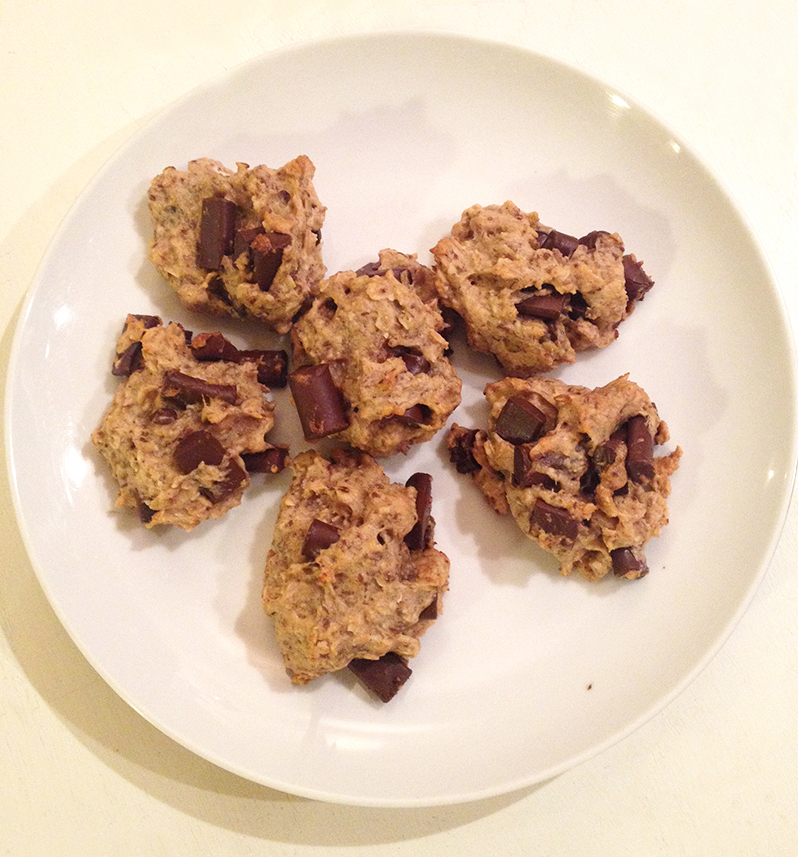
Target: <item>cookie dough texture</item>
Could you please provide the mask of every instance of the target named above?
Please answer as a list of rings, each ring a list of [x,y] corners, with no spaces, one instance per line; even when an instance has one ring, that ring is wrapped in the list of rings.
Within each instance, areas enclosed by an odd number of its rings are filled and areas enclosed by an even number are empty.
[[[524,533],[558,558],[563,576],[576,570],[593,582],[611,572],[634,580],[648,572],[643,546],[668,523],[667,499],[671,491],[670,477],[678,467],[682,449],[652,459],[652,478],[633,479],[627,469],[628,441],[623,429],[633,417],[642,416],[655,446],[669,441],[668,429],[644,390],[624,376],[594,390],[543,377],[531,379],[509,378],[487,385],[485,393],[490,409],[488,429],[466,436],[469,431],[455,424],[447,439],[450,449],[458,448],[462,461],[464,440],[474,453],[470,465],[458,469],[471,472],[492,507],[500,513],[506,510],[496,496],[502,485],[507,507]],[[549,429],[531,443],[519,444],[508,441],[497,432],[497,422],[508,400],[515,396],[535,401],[539,395],[557,409]],[[540,512],[553,507],[553,517]]]
[[[165,326],[156,318],[129,315],[116,347],[117,365],[132,353],[138,354],[129,375],[120,382],[111,404],[91,438],[110,468],[120,487],[116,506],[135,508],[146,527],[167,523],[189,531],[205,519],[218,518],[238,504],[249,481],[241,453],[261,452],[270,447],[264,436],[274,425],[273,406],[266,397],[267,389],[258,382],[256,362],[199,361],[194,357],[182,325],[172,323]]]
[[[336,451],[331,462],[313,450],[301,453],[292,461],[293,478],[281,504],[265,571],[263,602],[265,612],[274,618],[276,635],[288,673],[295,684],[304,684],[317,677],[346,667],[354,659],[378,659],[390,651],[406,659],[419,653],[419,638],[434,621],[426,616],[436,614],[448,585],[449,562],[445,555],[431,546],[411,551],[403,540],[417,521],[415,489],[390,482],[380,466],[368,454]],[[309,560],[303,551],[306,535],[314,519],[338,529],[339,539]]]
[[[574,363],[576,353],[590,348],[604,348],[617,338],[617,326],[631,311],[635,302],[627,300],[623,262],[624,246],[618,234],[592,233],[593,241],[578,244],[570,255],[555,247],[545,247],[554,231],[540,224],[537,213],[525,213],[509,200],[502,205],[474,206],[466,210],[457,224],[432,250],[436,264],[436,285],[443,303],[463,316],[469,341],[473,348],[495,355],[507,373],[523,377],[545,372],[562,363]],[[552,319],[522,314],[518,305],[532,296],[565,296],[564,309]]]
[[[349,427],[332,437],[379,457],[406,451],[411,445],[427,441],[440,430],[461,399],[461,382],[445,354],[449,345],[441,333],[446,326],[440,312],[429,269],[419,264],[415,257],[384,249],[379,260],[359,270],[338,273],[323,282],[311,309],[298,320],[291,332],[294,370],[309,365],[328,364],[334,381],[344,398]]]
[[[278,169],[239,163],[235,172],[209,157],[190,161],[186,172],[169,167],[151,181],[148,198],[154,230],[148,257],[177,293],[184,305],[193,310],[241,317],[252,316],[265,322],[283,334],[289,330],[294,316],[312,296],[325,273],[321,251],[321,233],[325,212],[311,183],[316,169],[308,157],[301,155]],[[204,199],[219,197],[229,200],[237,206],[235,243],[231,252],[223,257],[218,270],[205,270],[197,259]],[[281,261],[272,281],[265,289],[256,281],[250,244],[258,232],[288,236],[289,242],[281,251]]]

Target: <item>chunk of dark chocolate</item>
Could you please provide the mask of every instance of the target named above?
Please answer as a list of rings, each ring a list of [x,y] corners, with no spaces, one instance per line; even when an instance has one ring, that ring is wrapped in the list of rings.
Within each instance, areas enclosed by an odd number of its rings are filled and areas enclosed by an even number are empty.
[[[531,448],[531,444],[520,444],[514,446],[514,459],[513,482],[517,487],[525,488],[529,487],[533,484],[532,477],[535,473],[531,463],[529,452]]]
[[[533,295],[522,300],[515,305],[519,316],[537,318],[545,320],[556,320],[564,313],[568,303],[567,296],[559,294],[546,294],[542,295]]]
[[[404,362],[407,370],[413,375],[429,372],[430,364],[418,350],[402,346],[397,346],[389,349],[390,356],[401,358]]]
[[[389,702],[402,687],[412,673],[405,660],[393,652],[389,652],[377,660],[363,659],[355,659],[350,662],[349,668],[360,681],[383,702]]]
[[[580,491],[588,497],[593,497],[601,480],[601,475],[599,470],[592,459],[588,458],[586,468],[580,479]]]
[[[430,368],[429,362],[421,355],[410,353],[403,353],[399,355],[404,362],[408,371],[413,375],[427,373]]]
[[[200,489],[200,493],[213,503],[217,503],[221,502],[234,493],[247,478],[247,471],[239,465],[237,461],[231,460],[224,478],[210,486],[206,487]]]
[[[287,385],[288,371],[288,353],[284,350],[243,350],[238,352],[238,361],[251,361],[257,363],[258,382],[271,388],[283,388]]]
[[[203,200],[198,251],[198,265],[207,270],[219,270],[221,266],[223,257],[230,254],[232,250],[238,208],[234,202],[222,197],[210,197]]]
[[[349,426],[343,398],[332,377],[329,364],[324,363],[302,367],[287,376],[305,439],[310,442],[344,430]]]
[[[314,299],[312,295],[308,295],[303,301],[300,307],[292,317],[292,323],[296,323],[313,305]]]
[[[280,445],[273,447],[261,452],[247,453],[241,454],[246,468],[249,473],[270,473],[275,474],[282,471],[285,467],[289,450],[287,446]]]
[[[305,560],[310,561],[314,561],[322,551],[328,548],[339,540],[340,536],[340,532],[338,528],[328,523],[322,521],[318,519],[314,519],[307,531],[302,547],[302,555]]]
[[[233,306],[233,300],[225,285],[223,277],[219,275],[215,275],[208,280],[207,289],[208,293],[229,306]]]
[[[431,526],[432,484],[432,475],[421,472],[417,472],[407,479],[406,486],[416,488],[416,502],[417,522],[409,532],[405,535],[404,540],[411,551],[423,550],[430,546]]]
[[[568,317],[573,320],[583,319],[587,317],[589,306],[583,295],[579,291],[570,295],[568,307]]]
[[[195,359],[202,361],[218,361],[225,360],[234,362],[238,360],[239,351],[221,332],[212,332],[208,333],[199,333],[193,337],[190,346]]]
[[[592,456],[595,467],[601,471],[615,462],[619,446],[626,442],[627,436],[626,429],[622,426],[614,431],[606,441],[597,447]]]
[[[551,451],[546,451],[534,457],[534,463],[540,467],[547,467],[559,470],[563,469],[565,463],[563,457],[558,453]]]
[[[112,368],[112,374],[116,376],[129,376],[139,369],[143,366],[142,345],[141,341],[134,341],[120,354],[116,356]]]
[[[450,447],[450,462],[455,465],[457,472],[464,474],[470,474],[478,471],[482,468],[474,456],[473,450],[478,431],[477,429],[465,430],[461,433],[454,435],[452,444]]]
[[[265,229],[261,226],[250,228],[240,228],[236,231],[233,242],[233,258],[238,259],[242,254],[246,253],[249,261],[251,261],[249,254],[251,244],[258,235],[264,234]]]
[[[610,554],[612,562],[613,571],[616,576],[626,576],[629,572],[634,572],[637,578],[645,576],[649,570],[644,558],[638,558],[629,547],[614,549]]]
[[[462,327],[462,317],[453,309],[445,306],[441,308],[441,314],[444,324],[441,334],[450,344],[445,354],[450,354],[452,350],[451,348],[451,341],[456,331]]]
[[[627,448],[626,467],[628,475],[634,482],[639,483],[650,481],[654,477],[653,454],[653,439],[644,416],[638,415],[629,419],[627,423]]]
[[[540,486],[553,491],[559,490],[558,483],[547,474],[535,469],[536,466],[550,466],[545,457],[555,455],[551,452],[533,458],[529,455],[533,445],[526,445],[516,445],[514,449],[514,462],[513,483],[516,487],[525,488]]]
[[[389,418],[398,422],[409,425],[421,425],[429,423],[432,412],[428,406],[423,404],[416,404],[407,409],[404,413],[394,415]]]
[[[151,329],[162,324],[162,319],[158,316],[147,314],[133,314],[133,317],[143,323],[145,329]],[[124,328],[126,331],[128,326],[126,321]]]
[[[225,455],[225,450],[221,443],[209,430],[199,430],[187,434],[177,443],[173,455],[173,459],[176,466],[184,475],[193,471],[202,463],[214,466],[221,465]]]
[[[557,426],[558,410],[557,406],[542,395],[534,391],[530,391],[525,394],[526,399],[532,403],[542,415],[543,413],[545,419],[542,434],[546,434]]]
[[[536,440],[550,429],[553,411],[555,423],[557,409],[541,396],[536,396],[535,402],[530,401],[530,397],[517,395],[509,398],[496,419],[495,430],[500,437],[512,444],[519,444],[530,443]]]
[[[578,522],[563,508],[550,505],[541,499],[537,499],[530,518],[531,524],[536,525],[549,534],[573,540],[578,536]]]
[[[157,425],[167,425],[173,423],[177,419],[178,415],[176,410],[172,408],[164,406],[153,412],[150,418],[151,422]]]
[[[290,236],[282,233],[274,232],[266,232],[255,237],[250,246],[250,251],[253,267],[254,280],[262,291],[268,291],[282,262],[284,249],[290,244]]]
[[[381,264],[379,260],[367,263],[356,270],[356,275],[361,276],[367,276],[371,277],[375,276],[379,273]]]
[[[431,621],[437,619],[438,615],[438,600],[436,596],[427,607],[422,610],[418,617],[419,621]]]
[[[564,257],[569,257],[579,244],[579,240],[574,236],[556,230],[552,230],[547,233],[542,231],[538,233],[538,243],[540,248],[545,249],[557,249]]]
[[[150,522],[154,516],[155,511],[139,499],[137,506],[137,510],[139,519],[142,523],[146,524]]]
[[[598,238],[603,235],[608,235],[609,233],[603,230],[594,230],[578,239],[578,243],[585,246],[591,250],[595,249]]]
[[[643,269],[642,263],[637,261],[633,255],[624,255],[622,260],[625,279],[625,285],[628,301],[635,301],[642,300],[645,294],[651,289],[654,284],[653,280],[649,277]]]
[[[331,298],[327,298],[319,304],[318,309],[319,316],[328,321],[333,319],[338,309],[337,303]]]
[[[219,398],[231,404],[235,404],[237,397],[237,389],[235,385],[217,384],[171,369],[164,374],[163,393],[164,397],[175,400],[185,405],[195,404],[204,399]]]

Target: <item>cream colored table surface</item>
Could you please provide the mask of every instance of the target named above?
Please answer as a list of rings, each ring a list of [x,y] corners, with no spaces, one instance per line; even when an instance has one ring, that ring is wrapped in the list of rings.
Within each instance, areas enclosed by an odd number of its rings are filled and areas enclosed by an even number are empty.
[[[4,478],[0,494],[0,855],[104,856],[369,854],[380,855],[648,855],[797,855],[798,845],[798,504],[794,503],[779,547],[753,603],[718,656],[690,687],[647,725],[602,755],[538,787],[477,803],[424,810],[373,810],[321,804],[277,793],[217,769],[172,742],[138,716],[95,674],[69,639],[45,600],[22,545]],[[633,0],[302,0],[209,2],[205,0],[46,0],[1,0],[0,15],[0,354],[4,375],[22,300],[46,248],[71,204],[108,157],[161,108],[205,80],[275,47],[321,36],[404,28],[445,30],[500,39],[562,59],[615,85],[658,114],[709,164],[751,218],[795,319],[798,308],[796,149],[798,145],[798,4],[793,0],[674,0],[651,4]]]

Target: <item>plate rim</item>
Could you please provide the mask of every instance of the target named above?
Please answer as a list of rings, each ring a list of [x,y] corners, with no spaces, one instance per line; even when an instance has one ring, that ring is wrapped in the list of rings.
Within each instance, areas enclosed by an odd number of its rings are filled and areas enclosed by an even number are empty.
[[[42,591],[71,640],[91,666],[126,704],[183,748],[236,775],[286,793],[333,803],[372,807],[425,807],[465,803],[505,794],[549,780],[615,746],[661,712],[699,676],[731,636],[753,600],[769,568],[781,538],[794,496],[798,463],[798,397],[796,393],[796,347],[795,332],[783,290],[757,232],[743,207],[696,147],[689,143],[651,108],[612,83],[562,59],[511,42],[427,28],[354,33],[304,40],[266,51],[209,77],[157,110],[106,158],[89,182],[79,191],[52,236],[25,291],[14,329],[8,360],[4,400],[4,428],[8,481],[14,516],[29,560]],[[435,799],[378,799],[349,797],[283,782],[278,778],[253,779],[252,774],[193,747],[167,725],[144,714],[111,677],[78,642],[71,624],[40,566],[26,516],[21,504],[18,467],[11,428],[14,415],[13,393],[19,377],[23,337],[36,299],[43,287],[43,273],[58,247],[60,238],[74,217],[80,204],[140,137],[146,136],[153,124],[169,113],[248,68],[287,54],[300,53],[318,46],[399,38],[409,41],[446,39],[451,42],[466,42],[479,49],[511,51],[564,70],[587,82],[623,95],[636,111],[681,142],[727,204],[747,234],[759,262],[768,276],[768,285],[783,328],[789,383],[791,392],[789,467],[779,496],[778,513],[773,520],[771,537],[762,555],[757,574],[751,579],[735,612],[692,670],[632,722],[603,741],[543,772],[467,795],[448,795]]]

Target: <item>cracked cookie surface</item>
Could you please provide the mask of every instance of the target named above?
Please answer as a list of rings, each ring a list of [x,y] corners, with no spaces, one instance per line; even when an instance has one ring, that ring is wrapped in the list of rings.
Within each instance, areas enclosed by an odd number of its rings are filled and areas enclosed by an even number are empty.
[[[282,501],[265,569],[263,603],[266,614],[274,617],[275,631],[287,671],[293,682],[300,685],[359,660],[378,660],[391,653],[405,660],[418,654],[420,637],[436,619],[448,584],[449,560],[433,546],[433,521],[418,503],[423,489],[392,483],[369,454],[336,450],[331,461],[312,449],[296,456],[292,462],[293,478]],[[422,532],[415,529],[421,520]]]
[[[446,326],[438,307],[437,298],[430,285],[431,272],[412,257],[384,249],[379,261],[356,271],[341,272],[322,282],[312,307],[295,323],[291,333],[293,352],[292,392],[301,416],[305,405],[315,409],[323,391],[319,368],[327,367],[324,378],[329,400],[328,416],[306,421],[306,439],[329,435],[378,457],[406,451],[411,445],[427,441],[442,428],[461,399],[461,383],[445,353],[449,345],[441,333]],[[341,396],[336,408],[332,406],[335,396]]]
[[[668,429],[643,389],[623,376],[594,390],[549,378],[509,378],[487,385],[485,393],[490,409],[488,430],[469,430],[454,424],[447,438],[451,459],[460,472],[471,474],[496,512],[510,512],[525,535],[558,558],[564,576],[576,570],[593,582],[611,572],[632,580],[648,573],[644,547],[668,522],[667,499],[671,491],[670,477],[678,467],[682,449],[654,457],[653,448],[670,440]]]
[[[436,283],[442,302],[463,317],[470,346],[495,356],[508,374],[525,377],[549,371],[559,364],[575,362],[576,353],[591,348],[605,348],[616,339],[618,325],[631,313],[635,305],[653,285],[634,256],[625,254],[620,236],[597,230],[579,239],[541,225],[537,213],[525,213],[509,200],[502,205],[473,206],[465,211],[448,236],[440,240],[432,250],[435,259]]]
[[[264,437],[274,424],[273,406],[267,398],[268,389],[259,382],[257,360],[197,359],[186,330],[176,322],[164,326],[157,317],[129,315],[117,345],[113,373],[122,378],[111,403],[91,439],[107,462],[120,488],[115,506],[135,508],[146,527],[167,523],[189,531],[205,519],[218,518],[238,504],[249,481],[245,456],[259,456],[274,448]],[[207,336],[200,335],[192,341],[205,344]]]
[[[284,334],[290,329],[292,320],[314,293],[325,272],[321,251],[321,232],[325,213],[312,182],[315,169],[310,159],[302,155],[277,169],[240,163],[235,171],[210,158],[192,160],[184,172],[169,166],[150,183],[148,199],[154,230],[148,257],[188,308],[197,311],[260,319]]]

